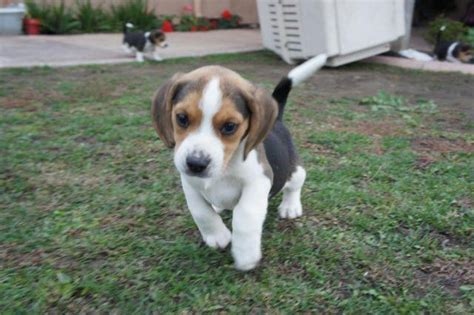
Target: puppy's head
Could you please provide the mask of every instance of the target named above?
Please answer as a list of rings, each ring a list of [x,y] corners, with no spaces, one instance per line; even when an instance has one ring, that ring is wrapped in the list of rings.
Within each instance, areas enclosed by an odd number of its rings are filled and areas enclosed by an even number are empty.
[[[151,31],[148,37],[149,41],[152,43],[156,46],[158,46],[162,48],[166,48],[168,45],[166,41],[166,37],[165,33],[160,30],[155,30]]]
[[[216,66],[206,66],[186,74],[177,74],[160,88],[155,95],[152,106],[152,115],[154,127],[162,141],[170,148],[175,148],[175,155],[174,162],[180,172],[191,176],[206,177],[218,176],[224,172],[229,162],[233,157],[245,159],[250,151],[264,139],[274,124],[278,110],[277,104],[271,96],[262,89],[256,87],[231,70]]]
[[[459,45],[459,49],[457,58],[462,62],[466,63],[470,63],[474,57],[472,52],[472,48],[470,45],[462,43],[462,44]]]

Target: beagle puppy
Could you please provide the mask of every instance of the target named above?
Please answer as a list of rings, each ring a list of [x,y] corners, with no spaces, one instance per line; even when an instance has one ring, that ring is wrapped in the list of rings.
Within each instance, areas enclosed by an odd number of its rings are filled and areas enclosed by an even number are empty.
[[[437,34],[435,47],[434,48],[433,53],[436,59],[440,61],[446,61],[454,63],[474,63],[474,57],[472,53],[472,47],[468,44],[462,42],[456,41],[448,41],[442,40],[443,33],[446,29],[446,25],[442,25]]]
[[[166,41],[166,37],[165,33],[158,29],[147,32],[137,31],[130,31],[130,29],[134,28],[134,25],[130,23],[126,23],[123,28],[123,41],[122,46],[123,50],[127,53],[134,53],[137,61],[142,62],[144,61],[144,54],[151,53],[155,61],[162,61],[162,58],[158,55],[156,51],[156,47],[166,48],[168,45]]]
[[[279,192],[283,191],[283,198],[279,208],[279,217],[292,219],[302,215],[301,190],[306,174],[302,166],[288,130],[283,123],[283,112],[290,89],[305,80],[326,63],[326,55],[319,55],[295,68],[278,83],[271,97],[264,89],[257,87],[231,70],[218,66],[206,66],[185,74],[176,74],[157,91],[152,102],[152,116],[154,128],[167,147],[174,148],[174,163],[179,172],[188,207],[205,243],[212,248],[224,248],[232,241],[232,252],[236,268],[243,271],[255,268],[261,258],[261,236],[269,199]],[[232,233],[224,224],[219,214],[224,209],[233,210]]]

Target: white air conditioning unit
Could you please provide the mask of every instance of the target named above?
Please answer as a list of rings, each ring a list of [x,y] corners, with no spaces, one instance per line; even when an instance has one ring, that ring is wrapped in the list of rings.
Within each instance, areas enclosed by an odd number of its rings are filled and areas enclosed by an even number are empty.
[[[405,0],[257,0],[259,17],[263,43],[265,47],[280,55],[284,60],[290,63],[324,53],[329,57],[326,66],[337,66],[379,54],[390,50],[390,44],[405,35]]]

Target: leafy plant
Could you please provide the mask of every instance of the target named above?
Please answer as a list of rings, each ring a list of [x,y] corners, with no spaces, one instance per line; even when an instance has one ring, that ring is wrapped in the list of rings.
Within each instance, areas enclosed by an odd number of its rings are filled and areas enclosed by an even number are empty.
[[[470,27],[472,28],[469,28],[467,34],[465,38],[466,38],[466,43],[471,44],[469,45],[474,46],[474,27]]]
[[[45,5],[40,5],[37,3],[31,0],[27,0],[25,3],[27,8],[27,15],[29,18],[36,19],[40,19],[40,20],[45,16],[47,11]]]
[[[72,11],[69,9],[67,9],[63,0],[58,4],[44,5],[43,10],[45,13],[41,19],[41,25],[43,33],[52,34],[66,34],[75,32],[80,29],[80,24],[75,18]]]
[[[410,104],[404,97],[392,95],[384,91],[379,91],[377,95],[364,98],[359,101],[359,104],[362,105],[370,106],[372,111],[381,111],[392,112],[396,111],[401,112],[415,112],[432,113],[437,111],[437,105],[431,100],[427,100],[421,99],[416,102],[416,104]]]
[[[108,14],[100,7],[94,7],[90,0],[76,0],[76,18],[80,25],[80,30],[83,32],[90,33],[94,32],[107,31],[111,29]]]
[[[179,31],[190,31],[193,27],[198,26],[198,19],[195,17],[191,15],[185,15],[181,17],[179,23],[176,28],[178,32]]]
[[[210,23],[208,19],[203,17],[201,17],[197,19],[197,26],[199,26],[201,28],[208,28],[210,27]]]
[[[436,43],[436,38],[439,31],[442,26],[445,26],[446,28],[442,33],[442,40],[451,41],[460,40],[464,41],[468,32],[468,28],[461,22],[452,20],[441,16],[439,17],[429,24],[427,33],[425,34],[425,38],[428,42],[432,43]]]
[[[111,10],[112,17],[111,18],[111,23],[114,30],[121,30],[124,24],[129,22],[134,24],[136,29],[145,30],[160,28],[162,24],[162,22],[152,11],[148,9],[148,2],[145,0],[129,0],[117,5],[112,5]]]

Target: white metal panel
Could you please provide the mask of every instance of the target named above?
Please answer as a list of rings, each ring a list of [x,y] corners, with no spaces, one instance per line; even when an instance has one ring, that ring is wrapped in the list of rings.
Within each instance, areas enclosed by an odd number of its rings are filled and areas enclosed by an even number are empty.
[[[258,10],[261,27],[263,45],[280,55],[286,61],[290,63],[294,60],[309,58],[323,52],[330,57],[328,64],[337,65],[347,62],[361,59],[388,50],[387,44],[396,40],[405,34],[404,15],[404,0],[257,0]]]
[[[399,6],[403,9],[403,1],[397,0],[335,0],[336,8],[336,18],[338,27],[340,54],[345,54],[354,52],[395,40],[404,34],[403,13]]]

